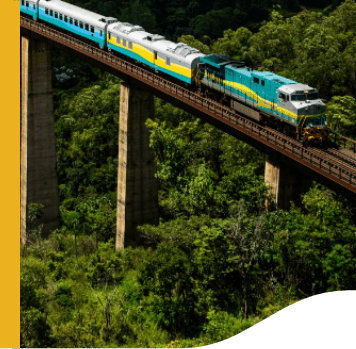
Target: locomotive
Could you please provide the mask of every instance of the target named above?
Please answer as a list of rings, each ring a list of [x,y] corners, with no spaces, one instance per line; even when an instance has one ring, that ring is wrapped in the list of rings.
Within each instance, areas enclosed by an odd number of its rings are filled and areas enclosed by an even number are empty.
[[[177,81],[206,96],[217,100],[244,114],[252,119],[265,125],[269,125],[286,134],[295,135],[297,139],[303,138],[304,145],[315,144],[324,144],[328,139],[329,131],[324,113],[326,106],[320,99],[316,89],[270,72],[263,72],[254,70],[248,67],[242,62],[222,54],[212,54],[206,55],[184,43],[175,43],[160,35],[148,33],[140,26],[118,21],[116,18],[103,16],[59,0],[20,0],[20,11],[34,20],[44,21],[60,28],[65,31],[79,36],[97,45],[102,49],[117,53],[142,64],[152,69],[157,73],[163,73],[172,77]]]

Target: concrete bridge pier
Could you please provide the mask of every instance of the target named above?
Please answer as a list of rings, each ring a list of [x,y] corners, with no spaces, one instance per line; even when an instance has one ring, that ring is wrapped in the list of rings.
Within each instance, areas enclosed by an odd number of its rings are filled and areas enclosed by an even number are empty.
[[[265,165],[265,183],[267,186],[271,186],[270,193],[275,195],[275,203],[269,206],[266,200],[266,209],[269,210],[278,209],[289,210],[291,206],[290,202],[293,201],[297,207],[301,205],[302,198],[301,196],[307,192],[311,186],[312,182],[310,178],[307,177],[296,169],[288,167],[275,157],[269,156],[269,157]]]
[[[38,224],[43,224],[42,232],[46,236],[51,231],[59,228],[59,216],[58,185],[56,167],[56,154],[54,124],[51,63],[50,58],[50,48],[46,43],[23,36],[21,37],[22,53],[22,105],[21,128],[21,221],[20,231],[22,243],[26,241],[26,228],[28,228],[28,222],[26,222],[28,203],[40,203],[44,205],[44,214]]]
[[[126,83],[122,83],[120,93],[119,141],[118,181],[117,202],[117,216],[116,249],[121,249],[136,242],[139,237],[137,226],[144,224],[158,224],[159,219],[158,202],[158,188],[157,179],[155,178],[156,168],[153,149],[149,148],[149,132],[145,124],[147,118],[154,119],[154,98],[152,94],[135,86]]]

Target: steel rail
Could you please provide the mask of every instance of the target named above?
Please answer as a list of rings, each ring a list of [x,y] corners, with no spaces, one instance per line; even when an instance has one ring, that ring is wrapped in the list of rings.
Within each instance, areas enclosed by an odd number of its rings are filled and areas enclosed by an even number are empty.
[[[308,168],[337,183],[352,192],[356,194],[356,169],[339,161],[336,160],[329,155],[313,148],[306,148],[299,142],[285,135],[267,127],[262,126],[238,114],[231,109],[218,103],[218,102],[202,97],[198,94],[146,70],[111,53],[106,52],[79,39],[66,34],[42,23],[36,22],[20,15],[20,24],[23,28],[36,33],[49,39],[71,48],[119,71],[176,99],[194,108],[251,137],[255,140],[285,155]]]

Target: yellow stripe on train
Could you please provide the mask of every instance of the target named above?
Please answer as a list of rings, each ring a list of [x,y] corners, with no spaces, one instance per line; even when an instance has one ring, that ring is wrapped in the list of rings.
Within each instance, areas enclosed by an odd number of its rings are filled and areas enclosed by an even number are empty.
[[[132,43],[132,49],[130,49],[126,46],[122,46],[121,39],[119,43],[116,38],[112,36],[110,40],[108,35],[106,40],[113,45],[133,52],[137,54],[147,61],[152,63],[157,65],[165,69],[184,76],[191,78],[192,76],[192,70],[186,67],[184,67],[174,63],[171,63],[171,66],[167,65],[165,60],[157,56],[155,63],[154,62],[154,53],[149,50],[143,46],[136,43]]]

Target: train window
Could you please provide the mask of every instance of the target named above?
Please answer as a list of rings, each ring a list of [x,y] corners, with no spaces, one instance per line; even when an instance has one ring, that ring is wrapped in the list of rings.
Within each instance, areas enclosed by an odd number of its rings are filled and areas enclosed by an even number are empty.
[[[111,40],[111,34],[112,33],[108,32],[108,39]]]
[[[73,24],[73,19],[71,18],[69,18],[69,24]]]
[[[59,14],[59,19],[62,20],[63,20],[63,18],[62,14]]]
[[[264,86],[265,86],[265,81],[263,80],[261,80],[261,85]]]
[[[37,5],[33,4],[33,9],[36,10],[36,6]]]
[[[296,101],[304,101],[306,100],[306,96],[305,94],[303,95],[293,95],[291,96],[291,100]]]
[[[259,79],[255,77],[254,77],[253,81],[255,81],[253,82],[259,84]]]
[[[89,25],[87,24],[85,24],[85,30],[89,31]]]
[[[58,18],[58,14],[59,13],[55,12],[55,18]]]
[[[64,16],[64,22],[68,22],[68,17],[66,16]]]
[[[45,13],[47,16],[49,12],[48,8],[45,8]]]
[[[166,57],[166,65],[170,66],[171,65],[170,62],[170,57]]]
[[[90,26],[90,29],[91,33],[94,33],[94,27],[92,26]]]
[[[133,45],[131,41],[129,41],[128,45],[129,43],[129,49],[132,49],[133,47]]]
[[[26,7],[29,7],[29,3],[30,2],[26,1]]]
[[[286,96],[282,93],[280,91],[278,97],[281,99],[285,100],[286,98]]]
[[[50,16],[53,16],[53,10],[50,10]]]
[[[79,26],[82,30],[83,28],[83,22],[80,21],[79,24]]]
[[[21,0],[21,3],[24,7],[24,0]]]
[[[314,100],[319,99],[318,93],[316,92],[308,94],[307,99],[310,100]]]
[[[289,101],[289,95],[287,95],[286,98],[287,101]]]
[[[100,30],[100,36],[104,35],[103,34],[102,30]]]
[[[154,59],[157,60],[157,51],[154,51]]]
[[[77,26],[78,26],[78,21],[74,19],[74,25]]]
[[[122,43],[125,48],[126,46],[126,39],[123,39],[123,43]]]

